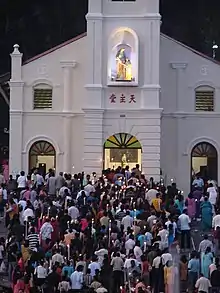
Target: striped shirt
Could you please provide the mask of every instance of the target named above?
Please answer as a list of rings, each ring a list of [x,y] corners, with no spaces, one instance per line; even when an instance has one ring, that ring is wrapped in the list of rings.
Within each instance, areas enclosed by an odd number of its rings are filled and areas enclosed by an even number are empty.
[[[39,235],[36,233],[32,233],[34,234],[29,234],[27,237],[28,242],[29,240],[29,248],[32,250],[36,248],[39,243]]]

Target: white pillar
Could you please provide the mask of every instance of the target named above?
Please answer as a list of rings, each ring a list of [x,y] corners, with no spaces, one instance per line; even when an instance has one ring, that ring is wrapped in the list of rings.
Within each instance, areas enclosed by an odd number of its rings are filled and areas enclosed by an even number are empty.
[[[73,107],[72,106],[74,102],[73,97],[73,69],[76,65],[76,61],[63,61],[61,62],[61,66],[63,69],[63,122],[63,141],[64,145],[63,164],[63,171],[67,173],[71,173],[72,169],[71,146],[71,121],[72,117],[71,113]]]
[[[23,166],[22,158],[23,144],[23,91],[24,83],[22,80],[22,55],[19,50],[19,46],[14,44],[14,50],[11,56],[11,69],[10,92],[10,127],[9,150],[9,172],[14,175],[22,170]]]
[[[71,112],[72,108],[73,100],[71,99],[72,97],[72,88],[73,90],[72,83],[73,85],[72,80],[73,69],[76,65],[76,62],[74,61],[61,61],[61,66],[63,70],[63,112]]]

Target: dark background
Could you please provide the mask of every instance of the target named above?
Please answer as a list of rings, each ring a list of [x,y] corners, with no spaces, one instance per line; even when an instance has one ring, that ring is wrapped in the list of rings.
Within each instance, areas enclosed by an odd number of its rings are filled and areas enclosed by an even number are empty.
[[[24,60],[29,58],[48,49],[85,31],[86,27],[85,17],[88,7],[88,0],[19,0],[0,0],[0,74],[10,70],[10,61],[9,54],[12,50],[12,46],[17,43],[21,46],[21,50],[24,54]],[[212,55],[212,47],[213,41],[220,45],[220,0],[160,0],[160,10],[162,17],[162,32],[176,39],[181,41],[194,48],[210,56]],[[220,55],[217,51],[217,59]]]
[[[19,43],[21,52],[24,54],[23,59],[25,60],[38,54],[86,31],[86,22],[85,18],[88,8],[88,0],[0,0],[0,75],[10,71],[10,54],[15,43]],[[212,48],[213,42],[220,45],[220,0],[160,0],[160,12],[162,16],[162,22],[161,31],[166,34],[188,45],[209,56],[212,56]],[[9,128],[9,108],[0,94],[0,164],[3,159],[8,158],[8,152],[5,152],[5,146],[7,149],[9,142],[9,135],[4,132],[4,128]],[[8,84],[4,82],[4,87],[9,97]],[[216,58],[220,60],[220,49],[216,51]],[[3,84],[1,78],[0,79],[1,84]]]

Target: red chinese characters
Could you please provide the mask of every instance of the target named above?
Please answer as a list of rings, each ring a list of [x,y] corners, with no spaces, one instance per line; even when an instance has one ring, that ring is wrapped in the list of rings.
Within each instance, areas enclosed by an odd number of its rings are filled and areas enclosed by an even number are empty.
[[[130,98],[129,103],[136,103],[136,100],[134,95],[130,95]]]
[[[128,96],[123,95],[125,94],[121,94],[120,97],[118,97],[114,94],[113,94],[109,97],[110,103],[117,103],[117,101],[122,104],[128,103],[130,104],[138,102],[136,100],[136,98],[134,94],[132,94]]]
[[[113,94],[112,94],[109,99],[110,101],[110,103],[116,103],[116,96]]]
[[[126,97],[122,94],[120,98],[120,103],[126,103]]]

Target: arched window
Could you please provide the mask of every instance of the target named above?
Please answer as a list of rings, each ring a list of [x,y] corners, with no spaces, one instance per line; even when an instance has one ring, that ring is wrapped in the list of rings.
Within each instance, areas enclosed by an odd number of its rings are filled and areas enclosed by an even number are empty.
[[[108,85],[118,85],[116,86],[122,85],[129,86],[129,85],[133,86],[138,84],[138,38],[135,32],[128,28],[121,28],[114,32],[109,41],[109,46],[108,53],[109,51],[108,76]]]
[[[209,86],[200,86],[196,88],[195,93],[195,110],[198,111],[206,111],[211,112],[209,111],[214,111],[214,88],[213,88]]]
[[[51,109],[52,107],[52,98],[53,90],[51,86],[47,84],[42,83],[35,86],[34,85],[33,92],[33,109]]]

